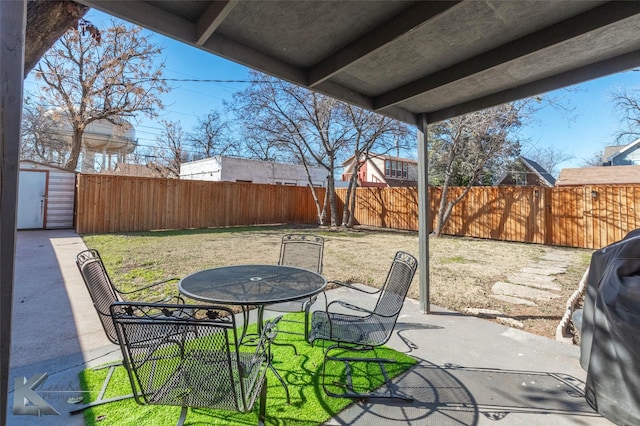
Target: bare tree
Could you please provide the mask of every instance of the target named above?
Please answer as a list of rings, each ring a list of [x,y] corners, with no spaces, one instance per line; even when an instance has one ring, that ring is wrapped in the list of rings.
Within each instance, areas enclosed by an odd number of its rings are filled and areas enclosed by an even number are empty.
[[[337,208],[334,179],[338,154],[345,146],[344,135],[347,131],[339,120],[334,108],[339,101],[293,85],[252,71],[252,78],[255,82],[247,89],[234,95],[235,111],[239,119],[243,121],[249,141],[259,142],[261,152],[270,152],[272,156],[289,162],[303,164],[316,205],[319,224],[325,224],[327,218],[326,203],[319,200],[317,192],[311,183],[310,166],[318,166],[327,169],[327,200],[331,213],[331,226],[337,226]],[[253,153],[259,150],[249,148]]]
[[[161,135],[156,142],[155,155],[158,160],[158,164],[166,168],[170,175],[164,177],[179,177],[181,164],[191,160],[193,151],[188,139],[179,122],[162,121],[163,131]]]
[[[409,128],[402,123],[372,112],[346,104],[340,104],[339,109],[344,117],[345,124],[349,130],[345,136],[347,143],[347,149],[352,152],[354,161],[353,173],[351,174],[344,202],[342,226],[353,227],[355,220],[354,214],[356,203],[357,179],[359,168],[365,163],[371,152],[375,150],[377,154],[384,154],[392,150],[407,149],[413,148],[412,144],[408,142],[410,133]],[[415,137],[410,140],[416,141]]]
[[[227,153],[232,152],[235,147],[229,134],[229,126],[227,122],[223,120],[218,112],[214,111],[210,111],[205,117],[200,119],[194,128],[191,138],[191,143],[195,151],[193,158],[195,160],[213,157],[217,155],[224,155]]]
[[[377,147],[384,150],[400,141],[409,133],[407,126],[383,116],[347,104],[334,99],[252,71],[253,86],[234,96],[234,111],[244,126],[244,148],[252,157],[265,161],[279,161],[300,164],[304,166],[316,205],[319,224],[326,224],[330,211],[330,226],[338,226],[337,203],[335,189],[335,177],[338,166],[352,154],[357,158],[368,155],[370,148]],[[326,199],[320,200],[313,185],[309,167],[323,167],[327,172],[327,184]],[[354,220],[351,213],[354,209],[356,180],[352,180],[345,204],[345,213],[340,224],[352,227]]]
[[[583,158],[583,165],[586,167],[598,167],[603,165],[605,159],[604,158],[604,153],[601,149],[600,151],[595,152],[591,157]]]
[[[509,103],[482,111],[471,113],[429,126],[430,176],[430,183],[440,185],[442,190],[434,232],[435,236],[441,236],[454,206],[466,196],[472,186],[486,183],[490,175],[503,164],[511,161],[519,154],[520,143],[510,137],[513,131],[522,125],[521,116],[523,104],[518,103]],[[450,186],[464,186],[463,191],[453,199],[449,200],[448,193]]]
[[[68,31],[44,56],[35,69],[36,77],[44,83],[41,87],[42,101],[51,106],[58,116],[54,119],[71,124],[71,154],[64,167],[69,170],[76,170],[82,146],[83,135],[88,125],[99,120],[106,120],[120,127],[124,119],[135,117],[139,112],[153,118],[162,105],[158,95],[169,89],[160,77],[163,64],[156,65],[155,60],[162,50],[152,43],[149,38],[141,33],[142,28],[128,26],[112,21],[111,27],[101,32],[101,41],[76,29]]]
[[[634,140],[640,136],[640,89],[632,89],[622,88],[613,93],[614,110],[619,114],[623,128],[617,132],[616,139],[618,143],[626,144]]]
[[[27,96],[23,105],[21,145],[20,158],[42,162],[56,166],[61,167],[68,161],[70,150],[70,144],[69,139],[57,132],[51,130],[55,128],[55,123],[49,113],[48,115],[45,107],[33,101],[33,97]]]

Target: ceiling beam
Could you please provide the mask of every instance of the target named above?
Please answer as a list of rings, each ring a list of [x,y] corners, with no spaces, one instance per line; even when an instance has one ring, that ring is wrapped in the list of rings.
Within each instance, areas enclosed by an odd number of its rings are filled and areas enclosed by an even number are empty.
[[[465,78],[546,48],[553,45],[558,44],[640,13],[640,2],[610,2],[573,17],[479,55],[424,77],[383,94],[374,99],[374,110],[380,110],[428,91]]]
[[[146,2],[139,0],[121,1],[99,0],[76,0],[77,2],[99,10],[150,30],[167,36],[183,42],[195,43],[196,35],[194,24],[160,9]]]
[[[211,2],[205,11],[196,23],[196,38],[195,45],[202,46],[215,31],[237,4],[239,0],[230,0],[226,1],[219,1]]]
[[[312,87],[323,82],[365,56],[374,52],[423,24],[447,11],[461,2],[461,0],[456,1],[420,2],[399,14],[385,23],[351,43],[336,53],[323,60],[311,68],[308,72],[308,86]]]
[[[588,65],[569,71],[538,80],[513,88],[436,111],[430,112],[427,115],[430,123],[436,122],[494,106],[558,89],[631,69],[640,65],[640,49],[619,56]]]

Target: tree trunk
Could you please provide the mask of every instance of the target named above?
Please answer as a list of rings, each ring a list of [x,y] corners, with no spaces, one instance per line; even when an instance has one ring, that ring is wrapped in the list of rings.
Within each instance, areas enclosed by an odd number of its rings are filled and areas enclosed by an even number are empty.
[[[447,194],[448,194],[448,185],[444,185],[442,188],[438,211],[437,214],[436,223],[434,231],[434,237],[441,237],[443,232],[444,226],[446,222],[445,214]]]
[[[338,215],[337,210],[337,206],[335,188],[334,179],[328,179],[327,192],[329,197],[330,215],[331,213],[330,223],[331,227],[337,227],[337,217]]]
[[[27,7],[27,20],[25,45],[24,74],[25,78],[29,72],[33,69],[41,58],[47,51],[68,29],[76,27],[79,19],[83,17],[89,9],[88,7],[69,0],[29,0]]]
[[[72,151],[68,162],[64,165],[64,170],[75,171],[78,163],[78,160],[81,149],[84,130],[82,129],[74,129],[72,139]]]
[[[350,178],[344,202],[344,206],[342,222],[342,226],[346,227],[350,227],[350,223],[352,224],[353,222],[351,218],[353,214],[351,209],[354,204],[350,201],[355,195],[355,188],[357,184],[356,173],[353,173]]]
[[[358,185],[354,185],[353,190],[350,201],[349,217],[347,225],[348,228],[353,228],[353,227],[355,223],[355,214],[354,214],[356,206],[357,186]]]

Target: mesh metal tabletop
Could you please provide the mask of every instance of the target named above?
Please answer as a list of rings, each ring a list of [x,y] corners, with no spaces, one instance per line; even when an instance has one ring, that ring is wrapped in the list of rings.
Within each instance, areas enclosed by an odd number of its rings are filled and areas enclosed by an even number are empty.
[[[179,283],[179,291],[186,296],[198,300],[233,305],[263,305],[301,299],[309,297],[322,291],[326,285],[325,278],[314,272],[303,269],[288,266],[270,265],[235,265],[200,271],[185,277]]]

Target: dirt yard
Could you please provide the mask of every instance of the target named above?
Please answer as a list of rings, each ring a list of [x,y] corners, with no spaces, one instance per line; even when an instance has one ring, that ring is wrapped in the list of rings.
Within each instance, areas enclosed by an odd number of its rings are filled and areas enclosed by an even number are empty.
[[[194,231],[156,232],[129,234],[84,236],[87,247],[99,249],[114,281],[122,283],[142,275],[147,282],[167,276],[182,276],[203,269],[217,266],[248,263],[277,263],[281,235],[290,231],[320,234],[325,238],[324,273],[328,280],[338,279],[378,286],[382,283],[395,252],[401,249],[418,256],[418,238],[416,232],[393,232],[367,229],[347,230],[332,230],[325,228],[292,228],[276,226],[270,227],[213,229]],[[555,331],[564,312],[567,300],[575,290],[590,261],[591,251],[582,249],[552,248],[570,254],[571,264],[566,272],[554,276],[561,287],[560,297],[534,306],[526,306],[505,302],[492,297],[492,285],[520,269],[537,263],[551,248],[539,245],[454,237],[433,238],[429,239],[430,253],[430,291],[432,304],[464,313],[467,308],[494,309],[522,323],[525,331],[555,339]],[[409,294],[411,298],[419,299],[418,279],[416,275]]]

